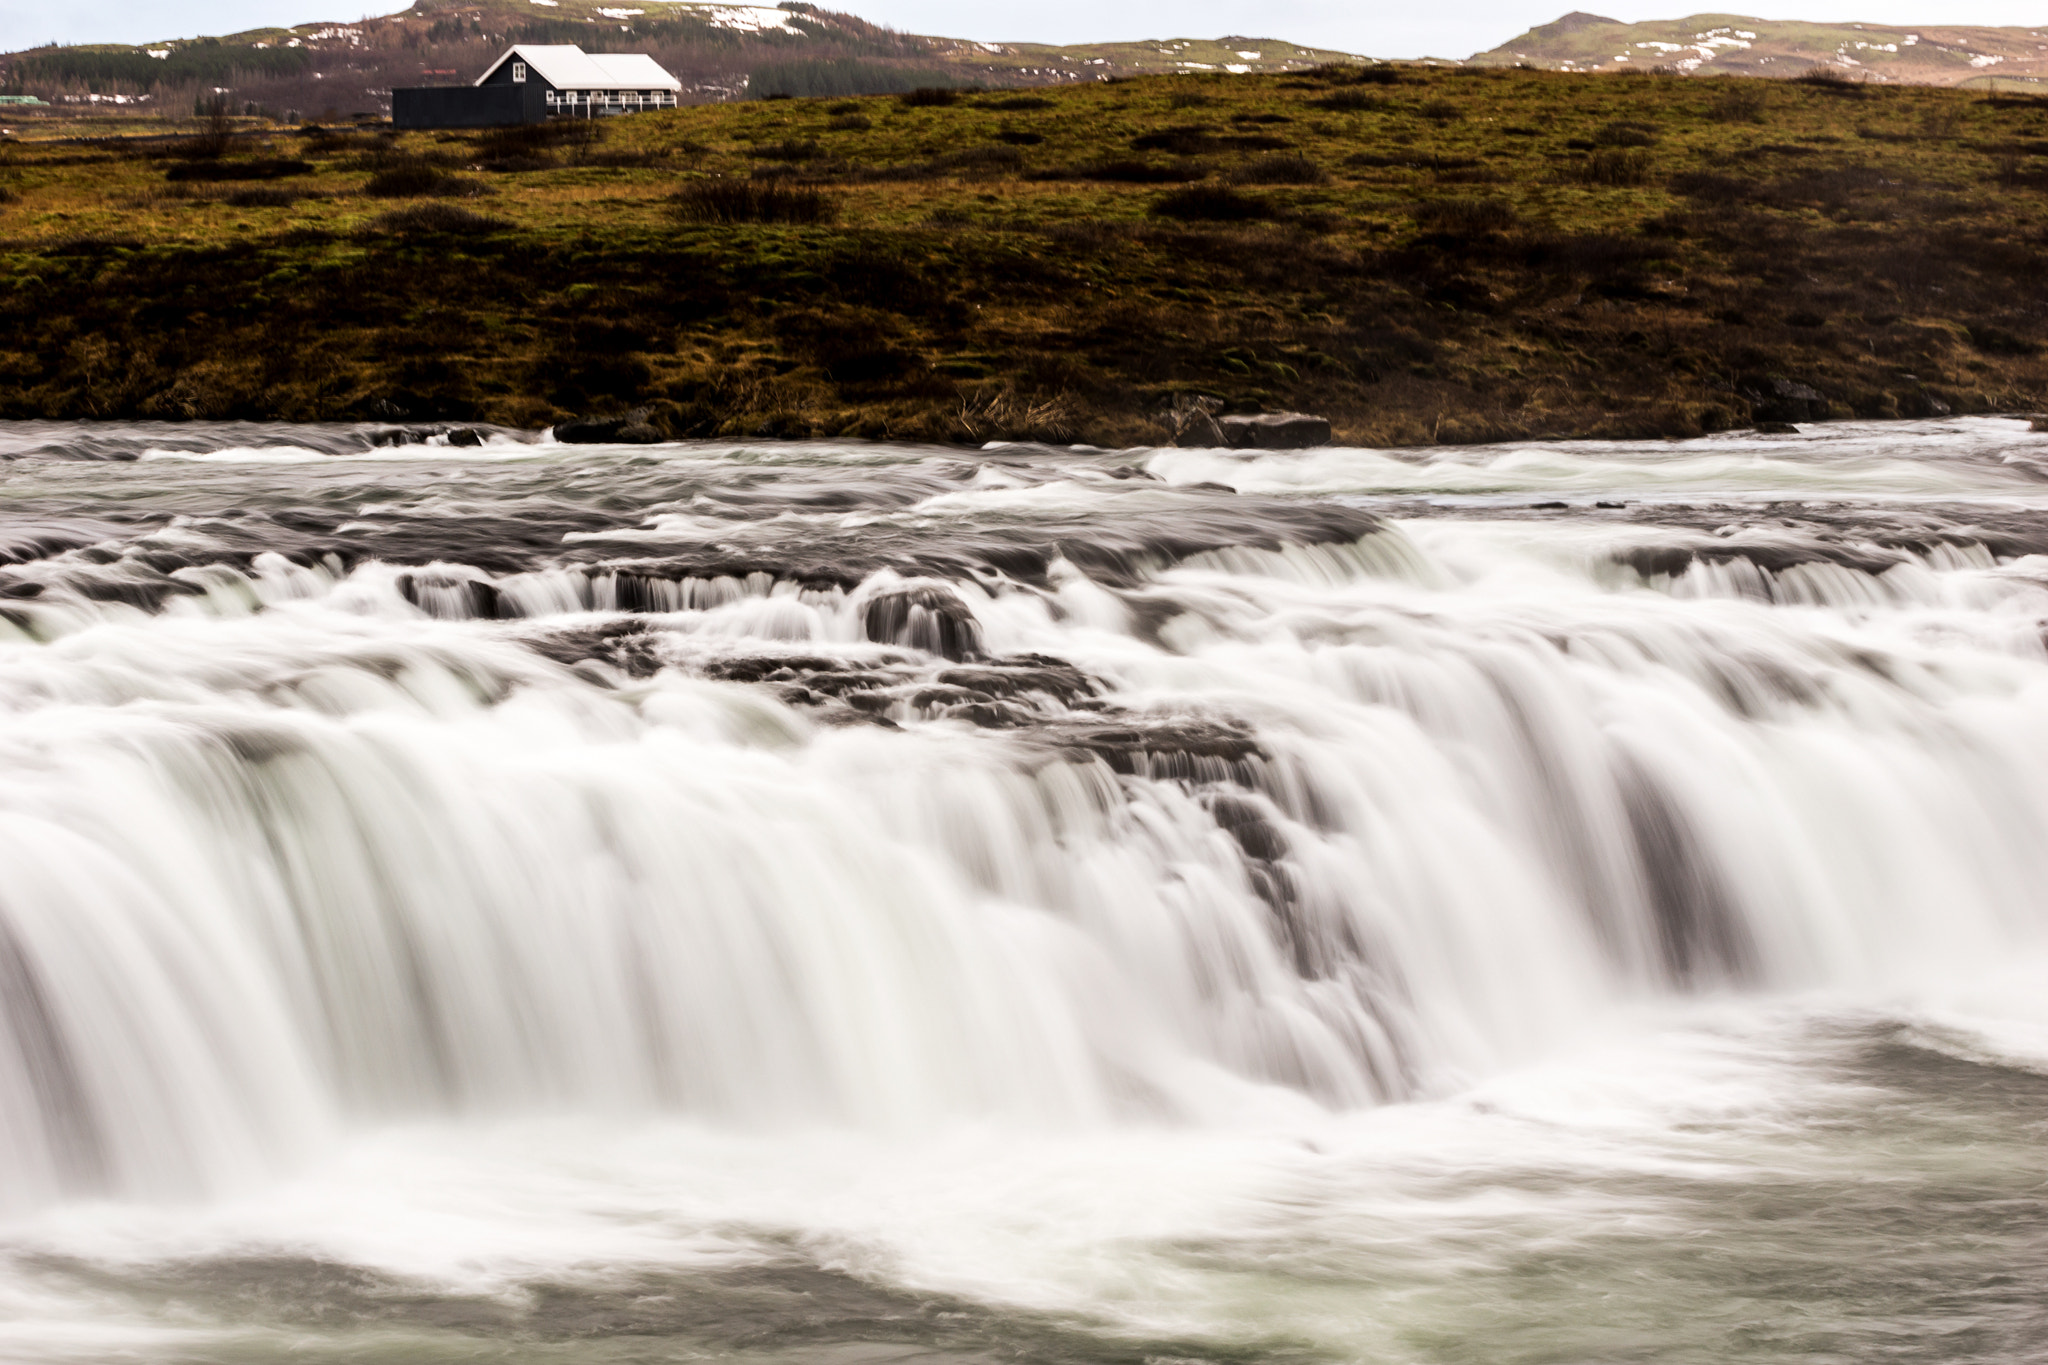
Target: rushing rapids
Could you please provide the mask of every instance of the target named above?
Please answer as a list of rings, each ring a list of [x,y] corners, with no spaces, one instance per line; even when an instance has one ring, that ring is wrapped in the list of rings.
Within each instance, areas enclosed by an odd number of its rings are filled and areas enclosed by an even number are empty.
[[[14,425],[0,442],[0,1347],[21,1359],[467,1358],[667,1360],[653,1344],[779,1360],[866,1342],[964,1359],[1001,1347],[1038,1360],[1277,1354],[1384,1360],[1788,1359],[1871,1350],[1898,1283],[1814,1288],[1820,1321],[1741,1334],[1737,1305],[1780,1292],[1674,1264],[1626,1290],[1642,1225],[1799,1278],[1797,1237],[1852,1260],[1956,1241],[1897,1314],[1968,1319],[1895,1359],[2023,1359],[2048,1336],[2039,1282],[2000,1295],[1990,1277],[2040,1270],[2048,1210],[2021,1154],[2048,1129],[2048,1009],[2038,1005],[2048,877],[2048,436],[1985,419],[1662,444],[1269,455],[796,445],[564,448],[503,434],[474,449],[365,429]],[[1925,1221],[1889,1234],[1861,1225],[1852,1165],[1926,1195]],[[1942,1187],[1939,1159],[1970,1132],[1965,1191]],[[1816,1135],[1872,1126],[1890,1103],[1899,1143]],[[1800,1227],[1758,1231],[1763,1187]]]

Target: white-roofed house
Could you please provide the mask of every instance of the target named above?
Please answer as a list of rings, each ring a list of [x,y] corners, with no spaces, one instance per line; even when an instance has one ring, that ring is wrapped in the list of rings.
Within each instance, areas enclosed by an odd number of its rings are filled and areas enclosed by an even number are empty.
[[[513,46],[473,83],[478,87],[539,83],[550,114],[580,117],[601,116],[677,106],[682,83],[646,54],[586,53],[578,46],[522,44]]]
[[[577,46],[520,44],[511,48],[470,86],[403,88],[393,90],[393,123],[400,128],[486,127],[538,123],[554,117],[599,117],[677,106],[682,83],[645,54],[587,53]]]

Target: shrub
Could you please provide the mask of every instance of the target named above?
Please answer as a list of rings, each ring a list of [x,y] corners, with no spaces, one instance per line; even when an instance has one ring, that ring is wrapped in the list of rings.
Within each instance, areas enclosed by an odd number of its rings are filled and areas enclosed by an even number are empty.
[[[749,155],[757,159],[796,163],[816,160],[821,154],[820,145],[814,140],[786,139],[778,143],[765,145],[757,145],[750,150]]]
[[[544,123],[489,129],[476,137],[476,151],[482,158],[506,158],[539,153],[564,145],[588,145],[601,142],[605,135],[605,125],[597,120],[557,118]]]
[[[1391,85],[1401,83],[1402,77],[1398,67],[1382,64],[1365,65],[1350,63],[1328,63],[1311,70],[1307,75],[1334,83]]]
[[[1572,177],[1588,184],[1611,187],[1640,186],[1648,181],[1651,161],[1644,152],[1634,149],[1599,150],[1571,167]]]
[[[1656,144],[1658,139],[1654,130],[1644,125],[1632,122],[1618,121],[1605,125],[1595,133],[1593,140],[1597,146],[1627,148],[1645,148]]]
[[[1016,172],[1023,165],[1023,154],[1014,147],[1005,145],[982,145],[935,157],[927,163],[927,169],[936,174],[965,174],[990,176]]]
[[[1674,193],[1705,203],[1724,206],[1731,205],[1754,197],[1760,188],[1755,181],[1709,172],[1689,172],[1672,177],[1668,185]]]
[[[856,112],[839,114],[831,117],[826,125],[829,131],[851,132],[866,131],[873,127],[872,121],[867,117]]]
[[[374,173],[366,183],[363,192],[372,197],[391,198],[436,196],[447,197],[474,194],[480,187],[472,182],[450,175],[440,168],[423,161],[402,161],[389,164]]]
[[[669,200],[673,214],[683,222],[728,224],[751,223],[819,224],[836,219],[838,202],[814,188],[780,183],[723,179],[693,182]]]
[[[833,116],[841,116],[859,113],[862,107],[858,101],[847,100],[836,103],[826,109],[827,114]]]
[[[900,94],[898,98],[905,106],[917,108],[954,106],[959,100],[959,91],[948,87],[925,85]]]
[[[1835,95],[1850,98],[1860,99],[1868,96],[1861,79],[1837,67],[1823,64],[1816,64],[1792,79],[1796,83]]]
[[[231,207],[240,208],[289,207],[302,197],[288,190],[271,187],[250,187],[234,191],[227,196],[225,203]]]
[[[1199,162],[1164,163],[1132,159],[1099,162],[1057,173],[1056,177],[1110,183],[1149,184],[1183,183],[1206,178],[1210,168]]]
[[[1359,112],[1380,110],[1387,107],[1389,101],[1382,95],[1364,89],[1339,89],[1313,103],[1319,107],[1339,111]]]
[[[478,214],[456,206],[440,203],[427,203],[389,211],[372,220],[372,227],[394,234],[472,233],[502,229],[508,225],[501,220]]]
[[[1044,135],[1026,130],[1002,129],[997,134],[998,141],[1015,146],[1029,146],[1038,145],[1044,142]]]
[[[0,205],[15,203],[20,197],[16,191],[6,185],[0,185]]]
[[[1184,156],[1201,154],[1216,149],[1215,129],[1207,125],[1182,125],[1158,130],[1134,137],[1130,144],[1134,151],[1158,150]]]
[[[1763,81],[1754,79],[1732,79],[1708,105],[1706,112],[1710,120],[1722,123],[1755,123],[1761,121],[1767,106],[1767,101]]]
[[[1212,221],[1246,221],[1271,217],[1272,206],[1261,198],[1243,195],[1232,189],[1220,186],[1192,185],[1165,193],[1151,205],[1150,212],[1156,216],[1187,220]]]
[[[987,102],[987,108],[1004,111],[1018,111],[1039,110],[1052,107],[1053,102],[1043,97],[1030,95],[1008,97]]]
[[[1283,153],[1257,157],[1232,172],[1229,177],[1234,183],[1250,185],[1312,185],[1326,183],[1329,177],[1317,162],[1300,154]]]
[[[194,181],[210,182],[231,181],[274,180],[310,173],[314,168],[306,161],[289,159],[255,159],[246,161],[197,161],[173,166],[166,173],[166,180],[171,182]]]
[[[1451,102],[1443,100],[1432,100],[1424,103],[1417,109],[1420,116],[1440,126],[1463,119],[1464,114],[1459,106]]]
[[[1504,230],[1513,226],[1520,220],[1513,205],[1504,200],[1492,198],[1428,200],[1414,207],[1413,214],[1419,224],[1436,230],[1468,233]]]

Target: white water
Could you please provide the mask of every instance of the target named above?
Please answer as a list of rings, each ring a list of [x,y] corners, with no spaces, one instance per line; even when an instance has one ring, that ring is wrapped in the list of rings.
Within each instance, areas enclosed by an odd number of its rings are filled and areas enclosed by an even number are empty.
[[[660,671],[553,661],[528,646],[552,630],[619,620],[614,577],[541,562],[516,573],[258,562],[177,568],[192,591],[152,611],[72,590],[147,549],[208,544],[202,482],[152,483],[186,457],[14,474],[17,496],[57,486],[93,514],[155,499],[184,519],[5,571],[46,588],[0,623],[0,1186],[16,1270],[0,1273],[0,1346],[20,1358],[256,1359],[285,1350],[439,1359],[441,1328],[389,1339],[257,1311],[214,1281],[150,1290],[163,1268],[294,1257],[363,1268],[461,1300],[532,1306],[532,1288],[802,1260],[873,1286],[1074,1319],[1096,1332],[1387,1359],[1503,1359],[1712,1358],[1723,1299],[1694,1297],[1694,1324],[1516,1317],[1507,1261],[1614,1224],[1698,1235],[1703,1213],[1654,1181],[1822,1186],[1871,1156],[1797,1136],[1864,1102],[1851,1034],[1903,1026],[1919,1048],[2022,1069],[2047,1061],[2048,561],[1956,538],[1920,551],[1863,545],[1885,568],[1697,559],[1678,571],[1629,568],[1633,550],[1809,544],[1811,531],[1743,512],[1721,532],[1609,519],[1405,515],[1354,545],[1216,548],[1114,585],[1060,562],[1041,586],[992,573],[953,585],[990,657],[1053,657],[1100,681],[1096,706],[1039,695],[1024,725],[986,730],[916,700],[952,663],[864,633],[869,607],[907,582],[883,569],[850,590],[739,578],[678,580],[646,618]],[[1854,500],[1913,493],[2030,504],[2014,458],[1950,459],[1986,431],[1964,425],[1780,461],[1745,451],[1461,453],[1433,462],[1353,451],[1228,465],[1183,451],[1151,457],[1163,478],[1349,494],[1494,491],[1641,487]],[[984,471],[914,502],[818,514],[799,504],[738,523],[700,505],[647,503],[641,537],[676,544],[982,527],[1166,509],[1189,495],[1118,485],[1087,464]],[[768,654],[873,670],[891,728],[715,676],[720,662]],[[463,517],[508,496],[452,464],[346,514]],[[1177,756],[1173,737],[1200,723],[1257,741],[1249,757]],[[1077,737],[1106,722],[1150,735],[1125,775]],[[515,620],[468,620],[467,581],[493,581]],[[794,461],[808,487],[835,477],[823,451]]]

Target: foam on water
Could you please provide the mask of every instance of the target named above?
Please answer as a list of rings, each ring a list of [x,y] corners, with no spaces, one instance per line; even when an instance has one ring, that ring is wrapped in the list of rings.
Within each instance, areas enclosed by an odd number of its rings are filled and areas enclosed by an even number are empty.
[[[770,1360],[896,1347],[945,1359],[1256,1355],[1415,1360],[1851,1358],[1932,1331],[1896,1358],[2019,1360],[2048,1324],[2039,1296],[1997,1288],[2037,1264],[2048,1212],[2023,1157],[2047,1123],[2048,604],[2023,431],[1981,420],[1773,442],[1288,456],[812,447],[364,451],[354,435],[227,432],[178,458],[87,464],[48,449],[170,440],[160,431],[14,432],[0,584],[0,1350],[20,1359],[635,1358],[644,1345]],[[1550,493],[1656,486],[1655,503],[1557,509]],[[1520,504],[1404,496],[1519,488]]]

